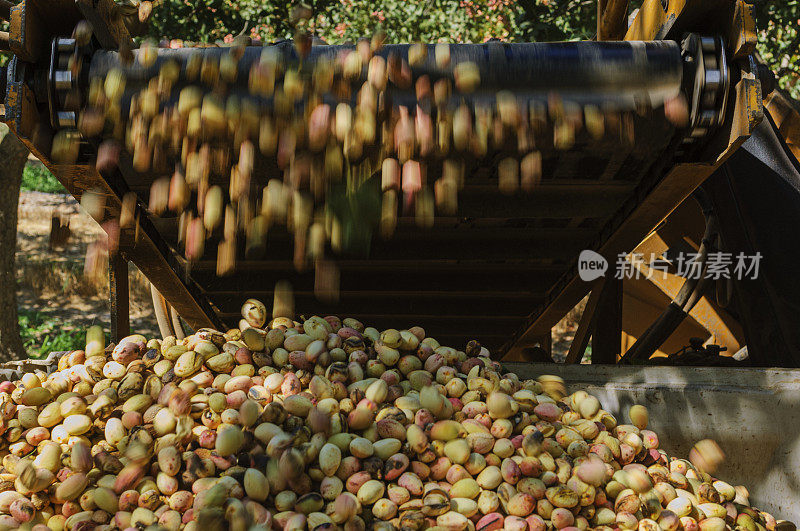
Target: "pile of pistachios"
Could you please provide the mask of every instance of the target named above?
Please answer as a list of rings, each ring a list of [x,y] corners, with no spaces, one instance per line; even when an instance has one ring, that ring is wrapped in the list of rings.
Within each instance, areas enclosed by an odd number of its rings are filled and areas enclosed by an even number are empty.
[[[265,305],[250,298],[243,307],[240,328],[223,332],[203,328],[185,339],[130,336],[107,348],[101,328],[88,329],[86,349],[64,354],[53,373],[26,373],[19,382],[0,382],[0,529],[73,530],[147,529],[342,530],[388,529],[495,530],[597,529],[695,531],[795,529],[750,505],[747,490],[710,476],[723,456],[713,441],[698,442],[687,460],[672,458],[659,449],[659,436],[648,428],[648,412],[642,405],[630,408],[628,425],[606,412],[596,398],[580,390],[568,394],[561,378],[549,375],[523,381],[491,360],[489,351],[473,340],[457,348],[441,345],[421,328],[378,330],[350,318],[268,319]]]

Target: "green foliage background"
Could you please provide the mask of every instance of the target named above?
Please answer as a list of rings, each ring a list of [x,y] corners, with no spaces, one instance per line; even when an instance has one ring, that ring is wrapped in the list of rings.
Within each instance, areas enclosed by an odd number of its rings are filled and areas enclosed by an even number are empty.
[[[597,0],[306,0],[316,13],[311,27],[318,36],[331,44],[353,42],[382,28],[387,34],[390,42],[482,42],[492,37],[510,41],[542,41],[590,39],[595,35]],[[285,0],[164,0],[154,12],[150,32],[155,39],[174,38],[200,42],[231,41],[235,35],[245,34],[271,41],[291,37],[290,16],[292,2]],[[800,0],[751,0],[756,9],[759,31],[759,54],[779,76],[781,86],[800,98]],[[638,7],[642,0],[632,0],[632,8]]]
[[[29,357],[34,358],[44,357],[53,351],[67,351],[81,349],[85,346],[85,333],[82,326],[72,324],[53,317],[49,317],[36,311],[20,309],[18,317],[22,341]]]
[[[754,0],[757,16],[757,24],[760,31],[759,36],[759,53],[765,61],[779,77],[780,85],[791,93],[794,98],[800,99],[800,0]]]
[[[21,190],[36,191],[50,193],[59,193],[63,194],[68,193],[63,186],[46,168],[38,164],[33,164],[29,163],[24,169],[21,184]]]

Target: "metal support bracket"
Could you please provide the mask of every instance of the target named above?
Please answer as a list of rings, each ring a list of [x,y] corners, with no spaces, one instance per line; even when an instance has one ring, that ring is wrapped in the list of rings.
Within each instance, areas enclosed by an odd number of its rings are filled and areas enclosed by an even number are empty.
[[[621,351],[622,341],[622,323],[623,281],[611,275],[606,278],[601,291],[597,307],[592,339],[592,364],[614,364]]]
[[[572,341],[567,355],[565,359],[565,364],[571,364],[580,363],[586,349],[596,321],[596,312],[606,280],[601,277],[594,285],[579,322],[578,328]]]
[[[590,335],[592,339],[592,364],[598,363],[611,364],[615,363],[622,344],[622,280],[615,278],[612,273],[611,277],[598,279],[593,286],[579,323],[565,360],[566,364],[580,363],[586,351]]]

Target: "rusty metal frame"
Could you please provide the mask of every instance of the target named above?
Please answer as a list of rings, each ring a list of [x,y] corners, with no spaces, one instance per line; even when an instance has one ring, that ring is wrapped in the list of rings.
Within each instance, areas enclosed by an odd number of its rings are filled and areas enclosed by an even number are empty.
[[[611,41],[616,40],[623,40],[627,27],[627,20],[629,0],[598,0],[598,7],[597,40]]]
[[[77,22],[83,18],[73,0],[23,0],[10,8],[9,33],[10,50],[20,59],[27,62],[34,63],[46,57],[52,37],[57,34],[69,35]],[[114,0],[99,0],[103,2],[111,2]]]
[[[113,0],[76,0],[75,3],[80,11],[93,28],[95,36],[104,49],[118,49],[122,46],[133,48],[134,44],[130,34],[121,17]]]
[[[683,33],[690,31],[698,33],[724,35],[734,59],[744,57],[754,52],[757,38],[755,22],[754,6],[742,0],[645,0],[637,16],[624,36],[625,40],[646,40],[680,38]]]
[[[129,191],[120,174],[102,174],[91,164],[59,165],[50,159],[52,132],[44,105],[38,102],[34,91],[35,81],[32,71],[35,63],[46,58],[50,43],[55,36],[69,35],[78,20],[86,18],[92,21],[94,32],[102,46],[113,49],[123,45],[131,45],[130,36],[112,0],[29,0],[24,0],[11,8],[9,40],[11,51],[15,54],[10,63],[4,114],[3,119],[26,146],[59,180],[78,201],[85,191],[92,189],[105,196],[106,209],[100,222],[119,216],[122,198]],[[136,228],[123,230],[120,235],[119,259],[132,261],[168,301],[170,305],[191,327],[223,327],[214,309],[197,285],[186,275],[181,274],[182,268],[174,250],[169,247],[146,216],[139,215]],[[117,321],[112,307],[113,329],[123,330]]]
[[[603,231],[602,238],[594,244],[593,249],[614,265],[619,254],[631,252],[650,231],[661,223],[747,139],[763,117],[763,105],[761,88],[754,62],[745,58],[755,45],[755,27],[752,7],[742,0],[668,0],[665,8],[662,0],[646,0],[625,36],[625,40],[646,40],[678,38],[686,31],[699,31],[728,36],[726,42],[734,59],[743,59],[730,67],[738,70],[738,81],[733,89],[724,126],[716,133],[699,159],[713,161],[708,163],[681,163],[669,169],[663,167],[655,172],[663,176],[656,180],[648,190],[642,190],[638,203],[623,207]],[[546,333],[589,292],[590,285],[578,279],[576,263],[551,289],[545,303],[533,312],[522,329],[505,344],[499,353],[502,358],[515,359],[521,356],[524,348],[536,339]]]

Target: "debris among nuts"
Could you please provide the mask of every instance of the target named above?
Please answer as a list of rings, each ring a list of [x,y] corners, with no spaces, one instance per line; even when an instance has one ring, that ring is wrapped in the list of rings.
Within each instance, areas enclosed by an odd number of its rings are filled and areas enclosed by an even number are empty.
[[[294,322],[286,305],[271,319],[264,303],[249,298],[243,306],[241,328],[222,332],[205,328],[182,340],[170,337],[160,340],[131,335],[109,349],[99,326],[88,329],[86,350],[65,353],[53,374],[28,373],[18,382],[0,382],[1,465],[0,476],[0,529],[265,529],[288,530],[431,529],[530,530],[563,529],[770,530],[795,528],[750,505],[746,488],[731,485],[709,475],[723,457],[714,441],[701,441],[692,452],[692,462],[668,456],[661,450],[646,409],[637,405],[628,411],[632,424],[621,424],[592,396],[579,389],[568,395],[564,381],[548,374],[526,382],[503,370],[475,340],[461,350],[441,345],[421,328],[379,331],[352,319],[311,317]]]

